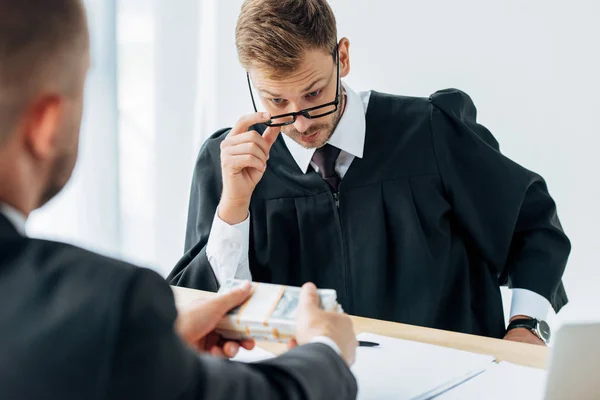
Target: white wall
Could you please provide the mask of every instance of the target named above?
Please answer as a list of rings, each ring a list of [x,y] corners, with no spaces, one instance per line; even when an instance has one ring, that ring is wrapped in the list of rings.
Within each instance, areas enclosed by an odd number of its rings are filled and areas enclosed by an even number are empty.
[[[331,0],[338,22],[339,35],[350,38],[352,70],[347,81],[356,90],[374,89],[391,93],[426,96],[439,89],[450,87],[462,89],[471,95],[479,109],[479,120],[497,136],[504,154],[544,176],[557,203],[563,225],[573,244],[573,252],[565,276],[565,282],[571,301],[564,319],[581,319],[593,314],[600,319],[600,269],[597,252],[600,236],[596,228],[600,222],[600,191],[597,184],[600,161],[597,155],[600,131],[595,117],[600,109],[600,59],[598,50],[600,3],[590,0],[574,0],[568,3],[555,0],[506,0],[494,2],[471,0],[412,2],[389,0]],[[234,44],[234,28],[242,0],[227,1],[205,0],[213,5],[217,23],[211,46],[218,48],[218,52],[206,69],[217,72],[200,78],[208,82],[206,88],[216,117],[205,124],[205,135],[224,125],[231,126],[239,116],[253,110],[246,89],[244,72],[238,64]]]

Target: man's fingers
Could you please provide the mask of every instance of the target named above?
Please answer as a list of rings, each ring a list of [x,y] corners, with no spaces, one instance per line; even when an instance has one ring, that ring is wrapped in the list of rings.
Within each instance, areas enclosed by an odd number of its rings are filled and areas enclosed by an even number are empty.
[[[239,343],[233,342],[226,342],[224,346],[223,347],[223,351],[225,355],[229,358],[233,358],[234,357],[238,354],[240,347]]]
[[[230,310],[242,304],[249,296],[253,287],[248,281],[241,285],[229,292],[218,295],[208,300],[196,309],[189,313],[188,316],[196,320],[192,322],[195,327],[190,340],[198,340],[204,337],[210,333]],[[210,337],[207,337],[207,348],[212,344]]]
[[[221,358],[226,358],[227,356],[223,351],[223,349],[219,347],[212,347],[210,350],[210,354],[213,356]]]
[[[233,156],[240,155],[252,155],[257,158],[264,163],[266,163],[268,158],[268,153],[266,153],[256,144],[251,142],[249,143],[244,143],[229,147],[224,150],[224,154]]]
[[[252,284],[249,282],[245,282],[226,293],[220,294],[207,300],[182,314],[177,319],[176,328],[181,337],[188,343],[193,343],[203,339],[205,347],[209,349],[218,343],[219,336],[212,332],[217,325],[228,312],[246,301],[250,295],[252,290]]]
[[[255,341],[252,339],[248,339],[250,340],[243,340],[241,343],[241,347],[243,347],[245,349],[250,351],[254,349],[255,347]]]
[[[247,154],[245,155],[240,155],[230,156],[226,162],[223,165],[230,168],[233,173],[238,173],[246,168],[253,168],[262,173],[266,170],[266,163],[261,160],[253,155]]]
[[[258,132],[254,131],[249,131],[234,136],[228,137],[221,143],[221,150],[241,144],[246,143],[254,143],[260,147],[265,154],[269,154],[270,146],[267,142]]]
[[[213,332],[206,334],[203,341],[202,339],[200,342],[202,347],[201,350],[203,352],[209,352],[212,348],[217,347],[222,347],[218,345],[221,340],[221,336]]]
[[[230,132],[228,136],[234,136],[244,132],[248,131],[249,127],[256,124],[266,122],[270,119],[270,113],[254,113],[250,114],[244,116],[240,118]]]
[[[290,350],[296,347],[298,347],[298,343],[297,343],[296,339],[292,339],[288,342],[287,346],[288,350]]]
[[[265,131],[262,136],[266,142],[269,146],[269,149],[275,142],[281,131],[279,127],[268,127]]]

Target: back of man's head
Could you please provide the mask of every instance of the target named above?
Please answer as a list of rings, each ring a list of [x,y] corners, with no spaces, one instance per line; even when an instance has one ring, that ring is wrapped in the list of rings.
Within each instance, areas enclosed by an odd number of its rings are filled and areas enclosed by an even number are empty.
[[[0,161],[0,174],[5,175],[7,170],[13,167],[9,162],[19,165],[24,164],[23,160],[16,162],[16,157],[28,158],[31,164],[27,168],[31,175],[42,176],[44,180],[53,182],[39,182],[40,189],[47,192],[39,195],[47,197],[65,184],[72,171],[68,170],[74,162],[73,157],[76,153],[72,146],[78,144],[79,125],[81,121],[81,104],[83,100],[83,88],[89,61],[89,41],[84,8],[80,0],[0,0],[0,151],[5,159]],[[21,176],[21,180],[31,178]]]
[[[82,51],[87,45],[87,38],[84,14],[80,0],[0,0],[0,142],[9,134],[23,108],[37,95],[42,92],[52,92],[63,93],[74,89],[74,68],[78,67],[76,57],[81,57]]]

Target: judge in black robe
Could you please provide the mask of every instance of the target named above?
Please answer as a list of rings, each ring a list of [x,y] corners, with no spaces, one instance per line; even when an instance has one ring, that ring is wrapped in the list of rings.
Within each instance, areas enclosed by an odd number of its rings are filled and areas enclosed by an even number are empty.
[[[425,99],[371,92],[366,113],[366,131],[363,156],[353,160],[336,193],[312,167],[306,174],[298,167],[281,135],[273,145],[265,174],[253,193],[251,201],[248,262],[252,280],[297,286],[311,280],[321,287],[335,289],[346,312],[354,315],[500,338],[506,333],[500,286],[523,289],[544,297],[557,312],[568,301],[561,280],[570,250],[570,244],[561,227],[555,206],[543,178],[503,156],[493,135],[476,121],[476,109],[469,96],[457,90],[443,90]],[[225,129],[214,134],[202,147],[196,164],[192,187],[187,229],[185,254],[168,278],[171,284],[213,291],[218,290],[219,282],[207,257],[206,248],[221,193],[220,145],[230,130]],[[255,129],[262,133],[266,127],[259,125]]]

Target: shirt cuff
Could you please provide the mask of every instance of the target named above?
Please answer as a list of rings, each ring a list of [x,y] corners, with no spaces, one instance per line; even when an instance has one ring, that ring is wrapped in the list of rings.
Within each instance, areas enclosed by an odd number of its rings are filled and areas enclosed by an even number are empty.
[[[312,343],[319,343],[324,344],[330,347],[331,348],[341,357],[342,355],[341,351],[338,345],[330,338],[326,336],[316,336],[309,342]]]
[[[550,305],[549,301],[544,297],[532,291],[525,289],[512,289],[512,299],[510,315],[511,320],[515,316],[522,315],[538,319],[546,321]]]
[[[244,263],[248,256],[250,223],[249,216],[242,222],[236,225],[229,225],[218,217],[218,209],[214,217],[213,222],[206,249],[206,254],[209,262],[220,284],[229,279],[243,279],[250,280],[249,271],[238,271],[238,267]]]

